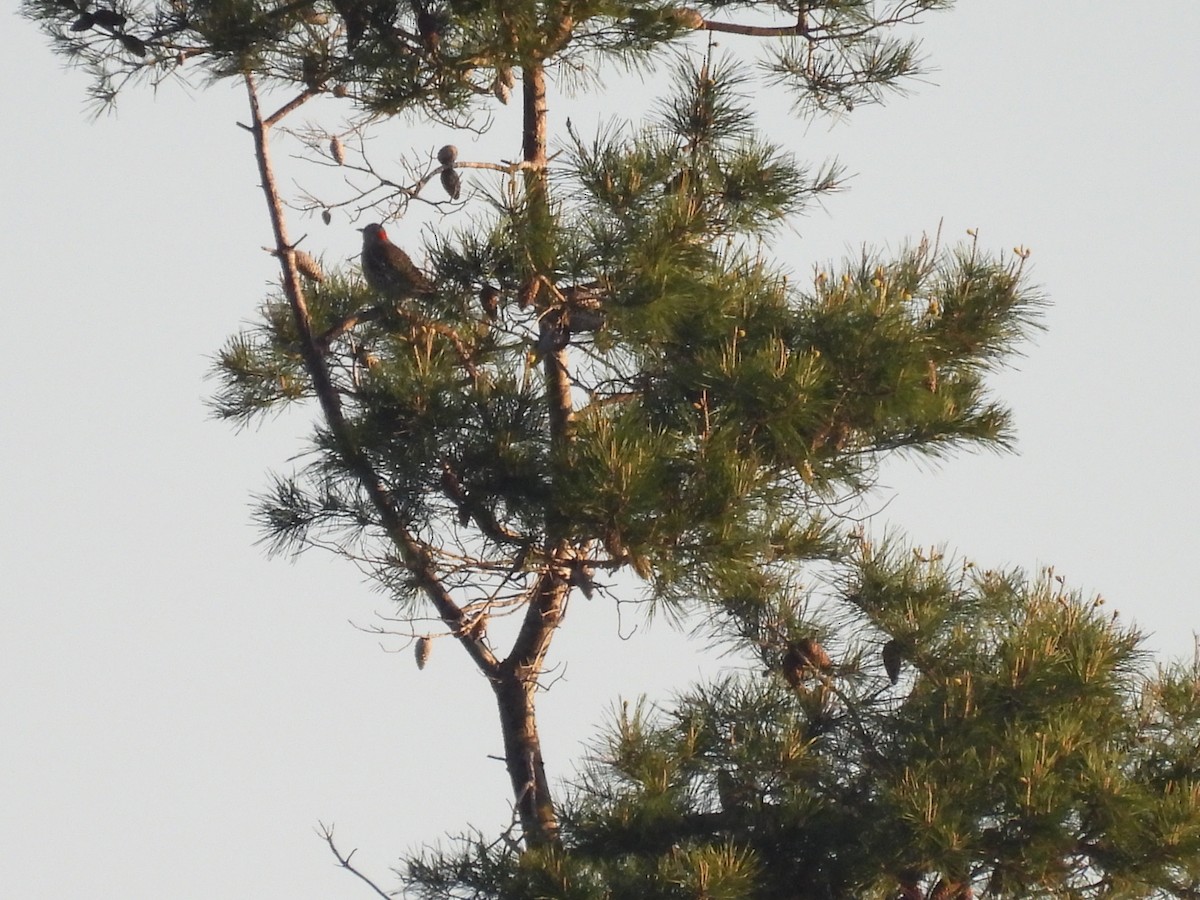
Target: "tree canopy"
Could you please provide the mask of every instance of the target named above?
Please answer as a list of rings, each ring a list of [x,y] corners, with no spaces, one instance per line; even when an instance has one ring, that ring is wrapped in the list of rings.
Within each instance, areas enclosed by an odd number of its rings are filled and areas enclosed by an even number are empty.
[[[1013,437],[1010,415],[985,382],[1037,326],[1041,295],[1028,281],[1023,248],[1006,255],[926,237],[894,253],[865,252],[840,264],[785,258],[774,241],[782,224],[843,183],[838,165],[802,160],[770,134],[775,110],[754,100],[765,87],[788,90],[794,115],[845,114],[885,96],[922,69],[910,28],[935,0],[699,3],[445,0],[140,0],[24,0],[60,51],[92,73],[92,97],[108,105],[132,82],[195,77],[242,80],[281,281],[256,320],[219,351],[214,413],[239,426],[298,404],[316,417],[305,461],[260,496],[256,516],[274,551],[329,548],[363,567],[395,603],[422,665],[431,641],[414,620],[432,612],[493,689],[518,824],[510,842],[468,841],[464,850],[410,861],[409,888],[432,897],[812,897],[1123,896],[1196,891],[1195,672],[1146,673],[1134,633],[1047,576],[989,571],[873,541],[842,509],[870,488],[880,460],[892,451],[938,458],[961,448],[1008,449]],[[563,806],[545,773],[535,706],[548,651],[571,594],[605,592],[621,571],[634,575],[650,603],[738,648],[760,671],[698,687],[661,712],[627,710]],[[447,214],[427,246],[428,273],[406,268],[399,297],[368,271],[323,265],[289,238],[288,203],[306,215],[389,221],[426,202]],[[519,103],[520,159],[469,159],[455,146],[413,149],[407,183],[379,174],[365,138],[390,117],[423,117],[469,136],[488,126],[491,109]],[[569,120],[552,136],[549,107],[629,69],[657,75],[664,91],[651,116],[583,132]],[[355,175],[343,187],[283,195],[272,148],[285,120],[309,103],[348,115],[348,123],[292,132],[312,158]],[[462,199],[462,172],[480,185]]]

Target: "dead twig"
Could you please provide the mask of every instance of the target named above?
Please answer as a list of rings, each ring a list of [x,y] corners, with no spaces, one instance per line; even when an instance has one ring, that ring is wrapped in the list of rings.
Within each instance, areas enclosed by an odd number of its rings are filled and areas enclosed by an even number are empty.
[[[327,826],[323,823],[318,823],[318,833],[327,844],[338,862],[339,866],[347,870],[364,882],[379,896],[388,900],[392,900],[392,897],[352,864],[351,860],[356,850],[351,851],[344,855],[339,851],[334,842],[332,825]]]

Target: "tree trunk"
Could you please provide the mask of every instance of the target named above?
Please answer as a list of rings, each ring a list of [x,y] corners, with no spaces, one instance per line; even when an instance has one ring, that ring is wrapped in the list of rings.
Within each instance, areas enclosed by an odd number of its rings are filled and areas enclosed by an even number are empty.
[[[557,816],[547,780],[537,727],[534,697],[536,682],[514,671],[506,671],[493,684],[498,704],[505,747],[505,759],[511,782],[518,816],[527,847],[554,845],[559,841]]]
[[[560,843],[557,816],[547,779],[536,721],[535,693],[552,637],[561,621],[570,587],[562,573],[572,552],[551,500],[548,512],[541,574],[531,589],[523,623],[509,656],[489,675],[498,703],[506,763],[526,847],[554,845]],[[523,158],[530,165],[524,172],[526,199],[535,223],[551,215],[546,180],[547,117],[545,72],[540,63],[531,63],[523,69]],[[571,403],[565,351],[558,348],[543,360],[551,444],[559,448],[570,439]],[[541,277],[553,270],[553,260],[536,253],[526,296],[537,297]]]

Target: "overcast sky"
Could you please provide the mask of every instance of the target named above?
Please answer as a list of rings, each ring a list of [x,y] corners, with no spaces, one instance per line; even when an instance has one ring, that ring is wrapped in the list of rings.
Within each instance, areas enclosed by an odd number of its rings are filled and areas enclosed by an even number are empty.
[[[116,116],[88,120],[82,74],[65,71],[34,26],[7,13],[0,26],[0,95],[6,128],[0,144],[0,264],[7,343],[0,406],[0,680],[0,886],[6,897],[367,897],[313,834],[317,821],[335,822],[340,843],[389,888],[388,866],[406,849],[473,822],[490,830],[506,816],[508,797],[491,694],[457,649],[441,641],[427,669],[351,626],[389,608],[343,560],[311,553],[294,563],[266,559],[249,522],[249,497],[298,452],[304,422],[288,417],[238,435],[206,416],[210,354],[254,311],[276,270],[259,247],[271,240],[237,86],[129,93]],[[866,244],[895,247],[939,226],[948,240],[977,228],[984,248],[1031,247],[1033,275],[1050,300],[1045,332],[994,388],[1016,411],[1018,454],[956,457],[936,468],[888,464],[876,527],[894,523],[921,544],[945,543],[985,565],[1049,565],[1145,628],[1148,648],[1165,658],[1190,655],[1199,618],[1194,587],[1200,481],[1195,470],[1200,198],[1197,177],[1200,4],[1176,0],[1143,11],[1112,0],[1005,0],[929,16],[922,33],[934,72],[885,107],[861,109],[846,123],[787,124],[781,107],[774,136],[816,163],[836,154],[855,176],[850,189],[800,221],[784,247],[797,275]],[[644,692],[658,698],[723,664],[659,626],[648,632],[603,604],[575,599],[552,656],[562,676],[540,707],[551,774],[564,778],[612,701]],[[292,230],[330,261],[353,259],[358,237],[348,221],[295,220]],[[448,133],[396,130],[394,155],[447,142]],[[590,98],[551,109],[586,130],[605,113]],[[502,118],[488,145],[515,156],[519,138]],[[399,233],[420,257],[417,227]],[[290,180],[308,170],[281,159]],[[626,84],[609,114],[635,94]]]

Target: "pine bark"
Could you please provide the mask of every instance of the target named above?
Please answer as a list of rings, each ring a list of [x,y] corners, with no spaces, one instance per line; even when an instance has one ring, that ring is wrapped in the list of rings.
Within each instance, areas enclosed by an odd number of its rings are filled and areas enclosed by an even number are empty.
[[[535,694],[553,634],[562,620],[570,585],[563,573],[570,555],[562,524],[551,508],[547,510],[543,569],[532,590],[522,626],[508,658],[501,663],[491,681],[497,700],[506,761],[526,847],[554,845],[559,842],[558,820],[546,773],[536,718]],[[547,113],[545,72],[540,64],[531,64],[523,71],[523,160],[528,164],[525,173],[526,200],[535,223],[551,215],[546,186]],[[565,348],[546,353],[543,362],[550,441],[558,458],[570,436],[571,400]],[[550,269],[551,259],[536,259],[527,293],[535,296],[541,277]]]

